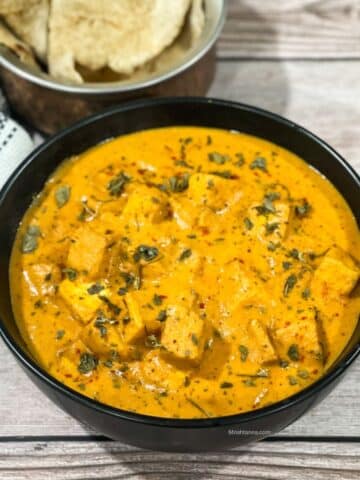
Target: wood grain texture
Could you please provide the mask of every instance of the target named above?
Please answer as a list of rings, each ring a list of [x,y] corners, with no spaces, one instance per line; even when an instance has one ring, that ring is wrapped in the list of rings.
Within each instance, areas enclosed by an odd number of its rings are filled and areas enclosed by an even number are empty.
[[[337,444],[331,443],[262,442],[254,445],[223,452],[217,452],[210,454],[166,454],[139,450],[113,442],[97,442],[11,443],[0,444],[0,479],[5,480],[82,480],[100,479],[105,480],[126,478],[141,479],[210,479],[226,478],[230,479],[305,480],[354,480],[360,477],[360,443]]]
[[[227,0],[228,6],[228,19],[219,43],[219,57],[278,58],[360,58],[360,0],[285,0],[281,1],[257,0]]]
[[[255,105],[277,113],[284,116],[310,130],[321,137],[341,153],[354,167],[360,171],[360,62],[354,61],[275,61],[258,61],[219,62],[215,81],[208,95]]]
[[[235,100],[256,105],[284,115],[310,129],[325,139],[343,154],[353,166],[360,170],[360,104],[357,100],[360,96],[360,62],[298,62],[245,61],[241,62],[219,62],[215,83],[210,91],[211,95]],[[0,342],[0,436],[33,435],[84,435],[88,431],[77,422],[62,412],[32,385],[5,347]],[[358,436],[360,432],[359,402],[360,394],[360,362],[357,362],[346,378],[323,403],[284,431],[280,435],[323,436]]]

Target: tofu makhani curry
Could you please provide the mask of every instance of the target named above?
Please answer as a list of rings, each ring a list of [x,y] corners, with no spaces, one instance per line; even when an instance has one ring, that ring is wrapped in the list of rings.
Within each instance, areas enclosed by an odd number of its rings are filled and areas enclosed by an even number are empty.
[[[19,229],[13,250],[10,273],[13,309],[20,329],[33,355],[48,372],[69,387],[103,403],[130,411],[163,417],[184,418],[222,416],[253,410],[281,400],[303,389],[320,377],[339,356],[355,329],[360,311],[359,272],[360,235],[355,219],[343,198],[327,180],[297,156],[269,142],[240,133],[193,127],[173,127],[139,132],[109,141],[64,162],[50,179],[27,212]]]

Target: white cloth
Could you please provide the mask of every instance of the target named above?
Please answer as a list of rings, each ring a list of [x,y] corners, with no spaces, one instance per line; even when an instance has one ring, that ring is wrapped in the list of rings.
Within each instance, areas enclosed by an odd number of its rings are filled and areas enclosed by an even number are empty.
[[[22,162],[26,157],[35,147],[35,143],[30,136],[21,126],[1,112],[0,113],[0,189],[2,188],[11,174]]]

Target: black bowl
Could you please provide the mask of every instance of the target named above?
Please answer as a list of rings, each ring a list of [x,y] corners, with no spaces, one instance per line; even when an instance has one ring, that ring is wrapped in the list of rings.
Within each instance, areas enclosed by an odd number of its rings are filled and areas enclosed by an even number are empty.
[[[64,386],[39,367],[29,352],[17,328],[13,315],[10,300],[8,271],[11,250],[18,226],[34,195],[41,191],[47,178],[65,158],[81,152],[110,137],[150,128],[177,125],[191,125],[234,129],[267,139],[294,152],[325,175],[338,189],[348,202],[359,224],[360,220],[360,178],[344,159],[325,143],[306,130],[278,116],[253,107],[219,100],[196,98],[177,98],[140,101],[120,106],[82,121],[50,139],[27,158],[11,177],[0,194],[0,286],[2,294],[0,298],[0,332],[5,342],[30,377],[46,395],[70,414],[107,436],[146,448],[174,451],[189,451],[227,448],[257,440],[276,433],[298,418],[327,395],[331,391],[360,352],[360,321],[353,336],[337,361],[325,376],[304,390],[280,402],[252,412],[217,418],[193,420],[167,419],[135,414],[110,407],[88,398]]]

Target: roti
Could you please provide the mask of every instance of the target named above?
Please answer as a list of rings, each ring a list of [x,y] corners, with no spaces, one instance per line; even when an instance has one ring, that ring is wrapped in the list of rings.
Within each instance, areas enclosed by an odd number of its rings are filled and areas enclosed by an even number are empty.
[[[26,44],[14,36],[10,30],[0,21],[0,45],[7,47],[10,50],[25,64],[33,67],[37,66],[34,56],[30,47]]]
[[[170,2],[166,0],[105,0],[101,2],[94,0],[52,0],[51,12],[49,26],[49,53],[48,58],[50,74],[61,79],[79,83],[84,82],[76,68],[77,64],[93,71],[108,67],[117,73],[129,75],[137,68],[155,57],[175,41],[181,30],[190,7],[190,0],[174,0]]]
[[[47,54],[48,27],[49,7],[49,0],[32,0],[25,7],[14,12],[4,15],[5,21],[22,40],[33,48],[36,54],[41,60],[45,61]],[[20,7],[21,2],[17,2]]]
[[[39,0],[0,0],[0,15],[5,15],[15,13],[25,9],[39,2]]]
[[[192,4],[190,12],[189,19],[191,35],[191,41],[194,42],[199,39],[203,31],[205,24],[205,12],[203,6],[203,0],[192,0]]]

